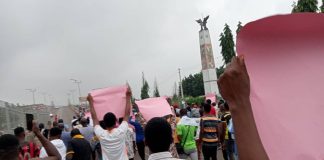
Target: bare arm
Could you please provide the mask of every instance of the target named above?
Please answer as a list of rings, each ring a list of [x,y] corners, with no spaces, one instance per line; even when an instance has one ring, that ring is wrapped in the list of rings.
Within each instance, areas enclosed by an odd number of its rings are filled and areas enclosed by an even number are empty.
[[[132,93],[129,86],[128,87],[126,94],[126,106],[125,110],[124,121],[128,121],[130,116],[131,104],[131,99]]]
[[[33,122],[33,131],[36,136],[39,140],[45,149],[48,156],[47,158],[42,158],[45,160],[61,160],[61,157],[59,153],[53,144],[48,140],[41,134],[37,124],[36,122]]]
[[[93,101],[93,97],[89,94],[87,98],[88,102],[89,102],[91,115],[93,122],[93,124],[94,126],[99,125],[99,120],[98,120],[96,112],[94,108]]]
[[[267,160],[269,159],[262,144],[261,140],[259,136],[253,115],[250,100],[250,82],[249,78],[244,61],[244,57],[234,57],[231,63],[227,67],[224,73],[218,81],[219,88],[222,96],[228,102],[232,116],[235,132],[236,139],[238,147],[239,155],[239,159],[244,160]]]

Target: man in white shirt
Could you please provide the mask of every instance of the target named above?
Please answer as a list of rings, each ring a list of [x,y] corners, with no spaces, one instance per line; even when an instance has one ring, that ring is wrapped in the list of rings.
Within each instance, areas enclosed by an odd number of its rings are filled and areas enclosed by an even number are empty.
[[[90,110],[93,120],[94,126],[95,124],[94,131],[97,137],[99,137],[100,142],[102,150],[102,158],[105,160],[128,160],[127,152],[125,143],[126,133],[128,130],[128,122],[124,120],[128,120],[129,118],[131,107],[131,92],[129,88],[128,89],[126,95],[126,102],[125,115],[123,119],[124,121],[117,127],[116,128],[116,123],[117,119],[115,115],[113,113],[109,112],[104,116],[103,120],[106,128],[104,129],[100,127],[99,123],[93,104],[93,99],[90,94],[87,99],[88,99],[90,106]]]
[[[55,128],[50,129],[49,134],[49,139],[52,144],[53,144],[60,154],[62,159],[63,160],[66,158],[66,148],[64,142],[60,139],[62,130],[57,127],[53,127]],[[43,158],[48,157],[47,153],[46,152],[44,146],[40,151],[40,156],[38,157]]]
[[[172,157],[171,153],[169,152],[169,148],[172,142],[173,142],[172,131],[170,124],[164,119],[162,118],[156,117],[154,118],[153,118],[149,121],[148,122],[145,128],[145,143],[148,147],[150,151],[152,154],[150,155],[148,160],[176,160],[178,159]]]

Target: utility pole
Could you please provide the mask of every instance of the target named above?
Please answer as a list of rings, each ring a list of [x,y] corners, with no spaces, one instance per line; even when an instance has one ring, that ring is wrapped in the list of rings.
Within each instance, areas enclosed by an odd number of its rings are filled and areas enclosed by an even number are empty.
[[[75,99],[74,94],[75,90],[73,89],[74,90],[70,90],[71,95],[72,97],[71,96],[72,100],[72,103],[75,104]]]
[[[81,81],[79,80],[73,79],[69,79],[74,83],[76,83],[78,88],[79,94],[79,99],[81,97],[81,93],[80,86]]]
[[[181,89],[181,95],[182,101],[184,99],[183,90],[182,82],[181,75],[181,70],[182,69],[178,68],[179,77],[180,81],[179,81]]]
[[[44,105],[46,105],[46,94],[48,93],[45,92],[40,93],[43,95],[44,101]]]
[[[27,90],[31,92],[32,92],[33,100],[33,104],[35,104],[35,95],[36,89],[25,89]]]

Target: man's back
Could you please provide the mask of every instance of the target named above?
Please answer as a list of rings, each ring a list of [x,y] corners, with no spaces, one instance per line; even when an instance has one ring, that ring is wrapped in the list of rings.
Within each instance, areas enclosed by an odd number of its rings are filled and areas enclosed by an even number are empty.
[[[216,117],[210,116],[206,116],[208,117],[202,117],[201,120],[201,125],[202,135],[201,135],[203,143],[204,142],[211,143],[215,143],[219,141],[218,136],[218,125],[220,122]]]
[[[91,147],[89,143],[86,139],[77,137],[74,137],[71,141],[69,146],[68,149],[68,153],[70,152],[74,152],[72,160],[90,160],[92,159],[91,154],[92,156],[92,151]]]
[[[119,127],[109,131],[103,129],[98,125],[95,126],[95,133],[99,138],[102,149],[102,155],[103,159],[108,160],[128,160],[126,149],[125,140],[126,133],[128,129],[128,123],[124,120]]]
[[[91,140],[93,139],[94,135],[94,131],[93,127],[89,126],[87,127],[83,127],[79,129],[81,133],[87,141],[91,144]],[[94,148],[94,146],[91,147]]]

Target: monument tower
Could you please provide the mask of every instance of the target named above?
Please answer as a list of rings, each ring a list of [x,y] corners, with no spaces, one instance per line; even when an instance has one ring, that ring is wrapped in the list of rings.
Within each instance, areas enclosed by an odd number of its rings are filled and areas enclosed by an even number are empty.
[[[212,94],[219,94],[219,92],[217,82],[217,78],[215,66],[213,53],[211,41],[209,31],[207,27],[206,26],[209,16],[205,17],[205,18],[197,20],[196,21],[200,24],[201,28],[199,32],[200,52],[201,56],[202,70],[204,85],[205,95]]]

